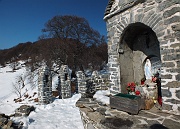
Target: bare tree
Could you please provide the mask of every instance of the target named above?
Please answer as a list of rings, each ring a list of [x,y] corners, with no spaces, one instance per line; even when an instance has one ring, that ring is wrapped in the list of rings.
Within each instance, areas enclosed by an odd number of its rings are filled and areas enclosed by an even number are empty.
[[[80,62],[79,58],[83,53],[86,50],[83,48],[93,45],[97,45],[101,43],[103,36],[100,35],[99,32],[91,28],[88,22],[85,18],[74,16],[68,15],[64,15],[66,16],[56,16],[51,19],[45,24],[45,28],[41,31],[45,33],[42,37],[57,38],[62,39],[64,43],[64,51],[63,51],[66,58],[65,61],[66,64],[67,62],[67,58],[68,53],[67,53],[69,48],[73,46],[68,46],[70,45],[66,43],[68,39],[72,39],[74,40],[76,45],[74,46],[73,47],[72,53],[74,69],[75,69],[76,71],[77,67],[76,65],[81,64],[81,60]],[[46,33],[46,37],[45,35]]]
[[[32,72],[30,71],[28,71],[27,73],[28,77],[27,75],[28,83],[30,86],[32,90],[37,86],[38,80],[38,71],[37,70]]]
[[[16,82],[14,83],[13,84],[13,90],[19,98],[21,98],[23,94],[22,95],[22,90],[25,86],[25,82],[27,77],[27,74],[23,74],[25,75],[22,74],[20,76],[19,74],[16,78]]]

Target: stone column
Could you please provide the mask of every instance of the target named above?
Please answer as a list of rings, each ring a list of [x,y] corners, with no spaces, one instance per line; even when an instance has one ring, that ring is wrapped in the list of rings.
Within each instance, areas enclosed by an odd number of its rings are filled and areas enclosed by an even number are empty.
[[[77,78],[78,88],[78,93],[81,93],[81,97],[86,97],[86,93],[87,89],[85,75],[82,71],[78,71],[76,74]]]
[[[46,66],[44,67],[40,69],[39,69],[38,84],[38,96],[39,104],[48,104],[52,102],[52,78],[51,73],[48,67]]]
[[[71,73],[67,65],[62,65],[60,69],[59,78],[60,76],[60,87],[61,91],[60,92],[60,96],[63,98],[70,98],[71,96]]]

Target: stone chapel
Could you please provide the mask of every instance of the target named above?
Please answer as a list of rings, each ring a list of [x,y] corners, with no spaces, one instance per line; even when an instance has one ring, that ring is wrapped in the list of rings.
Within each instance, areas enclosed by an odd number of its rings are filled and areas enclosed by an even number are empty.
[[[104,19],[106,23],[107,30],[108,44],[108,61],[110,76],[111,94],[115,94],[121,92],[123,93],[126,92],[126,87],[128,82],[139,82],[144,76],[144,66],[147,59],[150,60],[153,73],[159,72],[161,79],[161,87],[163,102],[163,108],[167,110],[176,110],[180,111],[180,0],[109,0],[108,4],[105,11]]]

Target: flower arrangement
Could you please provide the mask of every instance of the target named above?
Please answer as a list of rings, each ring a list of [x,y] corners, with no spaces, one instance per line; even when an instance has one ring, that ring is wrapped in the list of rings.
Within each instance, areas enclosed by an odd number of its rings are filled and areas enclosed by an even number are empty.
[[[132,83],[128,83],[127,85],[127,89],[128,93],[133,92],[135,92],[135,87],[136,85],[133,81]]]
[[[133,82],[127,84],[127,88],[128,94],[135,95],[140,95],[141,94],[139,90],[135,90],[136,88],[136,86],[137,84]]]

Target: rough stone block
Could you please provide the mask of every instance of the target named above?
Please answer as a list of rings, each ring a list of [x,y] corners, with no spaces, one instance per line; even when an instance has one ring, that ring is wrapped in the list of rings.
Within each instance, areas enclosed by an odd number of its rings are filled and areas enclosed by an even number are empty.
[[[180,98],[180,90],[177,90],[176,92],[176,96],[179,100]]]
[[[165,67],[175,67],[175,66],[174,62],[165,62],[167,63],[163,63],[162,66]]]
[[[174,16],[164,21],[164,24],[167,25],[172,24],[170,23],[180,22],[180,17],[178,16]]]
[[[168,99],[164,102],[169,102],[173,104],[180,104],[180,101],[175,99]]]
[[[145,12],[145,16],[142,21],[145,23],[150,19],[153,14],[155,17],[155,13],[152,9],[150,12],[146,13]]]
[[[138,114],[138,113],[141,108],[141,97],[138,96],[125,94],[120,93],[113,96],[110,96],[110,106],[113,108],[115,108],[119,110],[127,112],[133,114]]]
[[[158,16],[157,14],[157,17],[154,19],[152,20],[155,20],[148,25],[152,28],[158,24],[162,19],[159,14],[159,16]]]
[[[177,81],[180,81],[180,74],[179,74],[175,76]]]
[[[166,79],[172,79],[172,75],[168,74],[164,75],[161,75],[161,78]]]
[[[176,24],[178,25],[173,25],[171,26],[173,31],[180,31],[180,24]]]
[[[172,105],[170,105],[163,103],[162,106],[163,109],[166,110],[172,110]]]
[[[180,12],[180,7],[173,7],[172,9],[168,10],[163,13],[164,18],[165,18],[169,17],[178,12]]]
[[[162,2],[161,1],[158,7],[159,10],[162,11],[167,8],[176,4],[180,4],[180,1],[178,0],[166,0]]]
[[[172,88],[178,88],[180,86],[180,82],[176,81],[171,81],[173,82],[168,82],[165,86],[165,87]]]
[[[135,15],[135,21],[138,22],[139,22],[143,19],[144,15],[145,14],[140,13],[142,14],[139,14]]]
[[[144,12],[147,12],[155,8],[154,5],[152,6],[150,6],[144,9]]]
[[[172,95],[170,91],[166,89],[162,89],[161,92],[162,90],[162,96],[165,97],[172,97]]]

